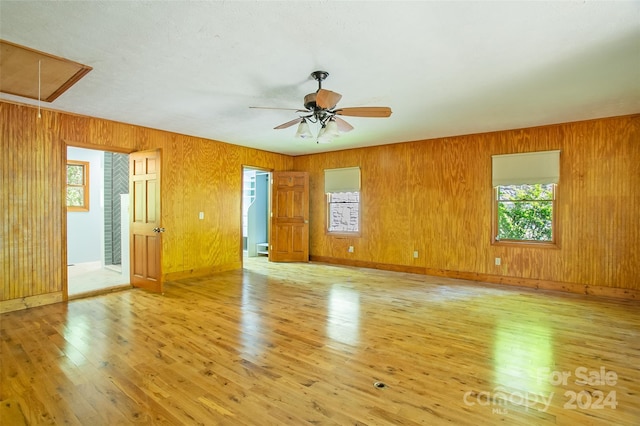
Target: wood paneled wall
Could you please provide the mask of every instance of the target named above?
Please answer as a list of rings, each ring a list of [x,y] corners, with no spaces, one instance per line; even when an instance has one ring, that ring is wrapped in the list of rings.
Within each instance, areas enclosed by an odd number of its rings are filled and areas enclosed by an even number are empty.
[[[63,285],[66,279],[66,215],[64,200],[66,145],[72,145],[127,152],[161,147],[163,158],[162,193],[162,222],[167,231],[163,236],[162,264],[165,278],[236,268],[241,266],[241,206],[242,166],[247,165],[276,170],[292,170],[293,157],[213,141],[99,119],[43,110],[41,119],[37,118],[37,110],[32,107],[0,101],[1,168],[0,173],[0,211],[3,219],[0,228],[0,301],[15,300],[13,307],[22,307],[62,300]],[[199,221],[198,212],[204,212],[204,219]]]
[[[45,113],[38,120],[36,111],[32,109],[8,107],[0,102],[1,169],[0,174],[0,213],[2,220],[0,231],[0,300],[8,300],[43,294],[50,294],[49,302],[62,300],[62,286],[64,261],[62,257],[61,236],[66,230],[66,218],[62,214],[64,207],[62,193],[65,176],[63,169],[65,155],[64,144],[56,143],[55,129],[59,124],[57,116]]]
[[[295,157],[293,169],[309,171],[311,183],[311,258],[340,263],[420,271],[432,274],[590,293],[598,293],[592,288],[629,289],[634,294],[640,294],[640,224],[640,115],[629,116],[525,129],[421,141]],[[492,189],[491,184],[491,155],[500,154],[561,149],[561,176],[557,194],[559,249],[496,246],[491,244]],[[323,169],[328,168],[360,166],[362,179],[362,234],[356,238],[333,237],[325,233],[325,208],[323,190]],[[501,266],[495,266],[495,257],[501,257]],[[349,245],[355,246],[353,254],[346,251]],[[414,249],[420,253],[418,259],[413,258]],[[611,291],[600,294],[617,295]]]
[[[35,108],[0,101],[1,168],[0,173],[0,303],[5,310],[61,301],[66,279],[66,216],[64,202],[66,144],[126,152],[161,147],[163,156],[162,201],[163,226],[168,230],[163,237],[163,273],[169,278],[235,268],[241,265],[241,165],[250,165],[266,169],[309,171],[311,184],[310,256],[317,259],[513,284],[537,282],[541,287],[568,290],[601,288],[639,293],[640,285],[637,275],[640,262],[640,227],[637,213],[640,209],[640,115],[629,116],[519,130],[420,141],[296,157],[270,153],[229,144],[98,119],[44,110],[40,119]],[[552,149],[561,149],[561,179],[558,192],[559,249],[491,246],[491,155]],[[325,234],[324,168],[360,166],[362,171],[362,236],[355,238],[332,237]],[[502,258],[501,266],[494,265],[494,257]],[[200,211],[205,213],[204,221],[197,218]],[[354,254],[347,251],[349,244],[355,247]],[[420,252],[417,260],[413,258],[413,250]]]

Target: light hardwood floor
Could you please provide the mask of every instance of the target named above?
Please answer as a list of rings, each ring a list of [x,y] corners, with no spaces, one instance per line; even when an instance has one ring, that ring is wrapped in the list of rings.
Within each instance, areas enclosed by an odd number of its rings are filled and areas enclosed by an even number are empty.
[[[640,425],[640,303],[609,300],[384,271],[315,264],[301,265],[269,264],[264,257],[245,261],[245,270],[167,283],[165,295],[129,290],[1,315],[1,377],[0,399],[18,404],[29,424],[75,424],[90,425],[139,424],[274,425],[292,424],[387,425],[491,424]],[[384,389],[374,386],[375,381],[385,383]]]

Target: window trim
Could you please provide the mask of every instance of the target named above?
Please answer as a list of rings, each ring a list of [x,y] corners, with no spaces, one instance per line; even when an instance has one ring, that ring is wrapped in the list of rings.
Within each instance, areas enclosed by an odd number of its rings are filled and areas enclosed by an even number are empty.
[[[335,191],[335,193],[344,192],[358,192],[358,202],[359,206],[358,211],[358,231],[329,231],[330,211],[330,196],[331,192],[325,193],[325,225],[324,227],[326,235],[338,237],[360,237],[362,233],[362,191],[361,190],[357,191]]]
[[[498,231],[498,186],[492,187],[492,218],[491,241],[491,245],[499,246],[522,247],[550,248],[559,249],[560,247],[558,236],[559,236],[559,229],[557,209],[557,184],[553,183],[552,208],[552,230],[551,241],[518,240],[508,239],[497,239]],[[499,185],[502,186],[512,186],[510,185]]]
[[[67,160],[66,167],[70,165],[81,166],[83,167],[83,185],[69,184],[67,180],[65,190],[65,205],[66,203],[66,195],[69,187],[79,187],[83,188],[83,206],[72,206],[66,205],[67,211],[72,212],[86,212],[90,211],[90,196],[89,169],[90,163],[85,161],[71,160]],[[68,176],[68,172],[65,174],[65,178]],[[65,167],[65,172],[67,169]]]

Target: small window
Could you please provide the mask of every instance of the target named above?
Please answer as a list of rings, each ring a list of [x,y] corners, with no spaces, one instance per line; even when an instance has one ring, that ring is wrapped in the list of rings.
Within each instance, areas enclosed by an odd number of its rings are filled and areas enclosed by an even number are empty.
[[[89,163],[87,162],[69,160],[67,163],[67,180],[66,203],[68,211],[89,211]]]
[[[327,193],[328,213],[328,232],[343,233],[358,233],[359,229],[360,215],[359,216],[360,206],[360,192],[334,192],[332,193]]]
[[[555,184],[535,184],[531,185],[509,185],[496,187],[496,215],[495,222],[496,228],[495,241],[504,241],[554,243]]]

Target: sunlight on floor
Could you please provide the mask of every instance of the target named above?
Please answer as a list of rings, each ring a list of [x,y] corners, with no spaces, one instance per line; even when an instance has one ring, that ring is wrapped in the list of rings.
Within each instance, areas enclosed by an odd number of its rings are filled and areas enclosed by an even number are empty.
[[[68,295],[71,296],[84,293],[91,292],[116,286],[129,284],[129,278],[123,276],[119,270],[118,265],[109,265],[103,268],[100,262],[88,262],[75,264],[68,266]]]

